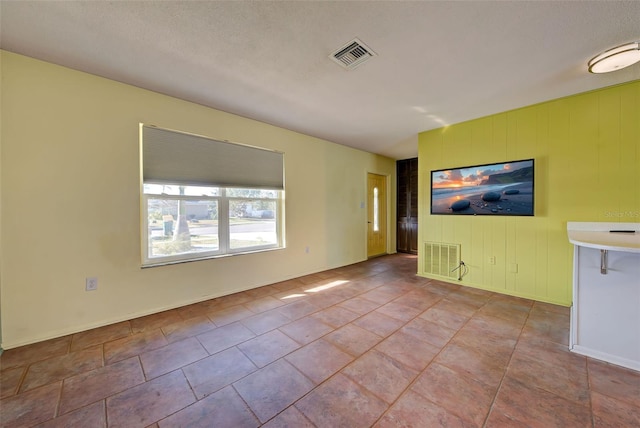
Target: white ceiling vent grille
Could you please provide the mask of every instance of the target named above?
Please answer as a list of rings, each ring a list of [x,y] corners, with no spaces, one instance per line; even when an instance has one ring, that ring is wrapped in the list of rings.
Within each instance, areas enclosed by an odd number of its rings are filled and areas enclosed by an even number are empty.
[[[371,58],[376,55],[370,48],[365,45],[358,39],[355,39],[330,55],[331,59],[346,69],[354,69]]]

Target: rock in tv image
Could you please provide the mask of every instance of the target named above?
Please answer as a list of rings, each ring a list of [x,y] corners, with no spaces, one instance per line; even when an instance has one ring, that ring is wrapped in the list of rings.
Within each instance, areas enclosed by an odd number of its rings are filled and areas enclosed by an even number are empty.
[[[527,159],[492,164],[478,165],[431,171],[431,214],[470,215],[481,215],[534,216],[534,159]]]

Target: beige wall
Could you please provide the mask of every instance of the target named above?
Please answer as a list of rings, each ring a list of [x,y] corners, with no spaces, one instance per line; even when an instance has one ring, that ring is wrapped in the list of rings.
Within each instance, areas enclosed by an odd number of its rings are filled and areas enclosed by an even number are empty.
[[[625,84],[547,102],[422,133],[419,137],[420,201],[420,238],[418,271],[425,276],[429,276],[424,267],[424,242],[431,241],[460,244],[462,259],[470,269],[461,284],[568,306],[572,304],[572,247],[567,238],[566,226],[568,221],[640,222],[640,80]],[[435,170],[530,158],[535,158],[535,217],[520,217],[430,215],[430,171]],[[488,263],[491,257],[495,257],[495,264]]]
[[[366,199],[366,172],[373,172],[390,176],[390,206],[395,206],[395,161],[145,90],[7,52],[2,52],[1,173],[1,309],[2,345],[5,349],[171,308],[313,272],[358,262],[366,259],[366,209],[360,207]],[[138,122],[279,150],[285,152],[286,182],[286,249],[282,250],[145,269],[140,268],[140,214]],[[83,291],[86,276],[99,278],[99,289],[94,292]],[[395,227],[391,227],[389,252],[395,252]],[[395,208],[391,211],[388,225],[395,225]]]

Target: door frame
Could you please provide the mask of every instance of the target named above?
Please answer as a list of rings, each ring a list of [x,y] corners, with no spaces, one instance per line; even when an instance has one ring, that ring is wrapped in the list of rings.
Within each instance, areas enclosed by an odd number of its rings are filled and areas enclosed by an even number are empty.
[[[390,242],[391,235],[390,231],[391,211],[390,199],[392,195],[390,191],[391,187],[391,174],[382,172],[367,170],[364,175],[364,204],[362,207],[365,213],[364,218],[364,237],[365,255],[366,259],[373,258],[391,253],[390,248]],[[369,257],[368,252],[368,217],[369,205],[368,182],[369,173],[385,177],[385,188],[386,216],[385,226],[386,228],[385,253],[377,256],[373,256]]]

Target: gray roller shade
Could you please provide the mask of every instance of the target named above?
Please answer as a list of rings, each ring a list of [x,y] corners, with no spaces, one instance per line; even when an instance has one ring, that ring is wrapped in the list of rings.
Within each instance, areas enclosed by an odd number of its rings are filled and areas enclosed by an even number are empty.
[[[283,158],[282,153],[260,148],[207,138],[186,133],[169,130],[141,124],[142,144],[143,181],[147,183],[192,185],[197,186],[219,186],[253,188],[284,189]]]

